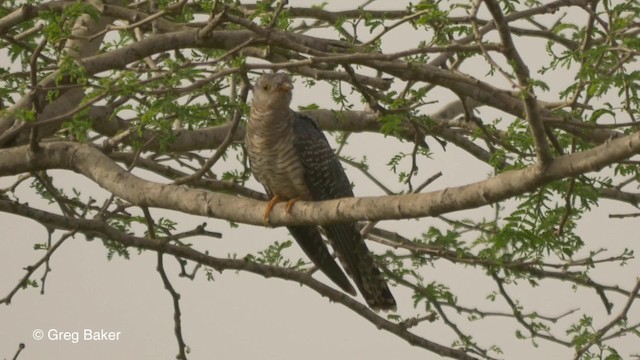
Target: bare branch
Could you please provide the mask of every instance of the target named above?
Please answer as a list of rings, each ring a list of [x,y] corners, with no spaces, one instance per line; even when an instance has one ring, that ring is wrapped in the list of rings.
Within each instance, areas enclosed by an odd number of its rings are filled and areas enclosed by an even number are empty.
[[[178,343],[179,351],[176,358],[180,360],[186,360],[187,358],[186,354],[188,350],[183,338],[182,331],[182,326],[180,304],[180,294],[176,292],[165,272],[163,260],[164,251],[157,251],[157,270],[160,275],[164,286],[171,296],[174,310],[174,331]],[[147,225],[147,231],[149,239],[157,241],[153,219],[147,207],[143,207],[142,209]]]
[[[13,360],[17,360],[19,355],[24,348],[25,348],[25,344],[24,343],[20,343],[18,347],[18,349],[15,354],[13,358]]]
[[[505,300],[511,308],[515,317],[520,324],[530,332],[531,337],[539,337],[546,340],[563,345],[568,347],[571,346],[571,342],[559,339],[558,337],[542,333],[537,330],[536,329],[533,324],[527,322],[523,316],[520,306],[510,297],[506,290],[504,286],[504,281],[495,274],[492,275],[498,287],[500,293]]]

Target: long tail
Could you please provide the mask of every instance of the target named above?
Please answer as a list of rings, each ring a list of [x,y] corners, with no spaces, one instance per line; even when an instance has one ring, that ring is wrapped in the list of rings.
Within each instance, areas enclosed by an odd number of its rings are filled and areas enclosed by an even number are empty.
[[[334,224],[324,227],[333,246],[347,272],[353,279],[356,285],[370,307],[375,310],[396,310],[396,302],[387,284],[380,271],[376,265],[373,257],[360,233],[356,228],[355,224]]]
[[[329,252],[327,247],[323,240],[318,228],[314,226],[288,226],[287,228],[297,242],[305,253],[318,268],[345,292],[355,296],[356,292],[346,276]]]

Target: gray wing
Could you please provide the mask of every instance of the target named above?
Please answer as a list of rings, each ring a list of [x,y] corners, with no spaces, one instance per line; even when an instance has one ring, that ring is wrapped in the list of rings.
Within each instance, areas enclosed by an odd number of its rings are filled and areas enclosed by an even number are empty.
[[[339,160],[331,148],[325,136],[313,120],[296,112],[296,118],[294,122],[294,146],[304,169],[305,183],[314,201],[327,200],[346,197],[353,197],[351,185]],[[348,273],[353,279],[369,306],[375,309],[395,309],[395,301],[389,289],[355,223],[338,223],[323,226],[338,256]]]

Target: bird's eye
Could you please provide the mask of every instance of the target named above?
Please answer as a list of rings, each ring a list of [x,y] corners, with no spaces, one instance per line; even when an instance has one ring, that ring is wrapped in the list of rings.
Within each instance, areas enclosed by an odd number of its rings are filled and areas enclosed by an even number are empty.
[[[269,86],[267,85],[263,85],[263,90],[268,90],[269,88]]]

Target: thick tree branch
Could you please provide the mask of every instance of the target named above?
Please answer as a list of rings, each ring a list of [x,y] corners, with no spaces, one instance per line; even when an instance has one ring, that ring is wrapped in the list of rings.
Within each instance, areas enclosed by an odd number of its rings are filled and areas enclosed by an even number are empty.
[[[598,170],[614,162],[620,161],[640,152],[640,133],[635,133],[588,150],[555,158],[542,173],[537,165],[505,172],[491,178],[471,184],[432,192],[384,197],[367,197],[333,200],[319,203],[297,202],[288,216],[283,205],[276,205],[271,214],[271,222],[273,226],[312,224],[323,224],[339,221],[398,219],[431,216],[487,205],[531,191],[549,182]],[[255,225],[263,224],[263,204],[235,196],[185,188],[180,186],[159,184],[144,180],[125,171],[92,145],[62,142],[42,145],[41,151],[33,156],[25,146],[0,150],[0,173],[6,176],[31,171],[55,168],[72,170],[82,174],[117,196],[139,206],[157,207]]]

